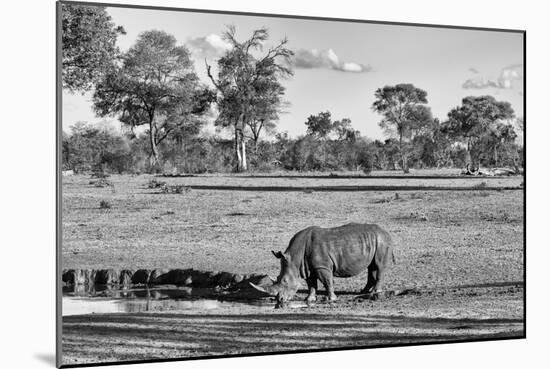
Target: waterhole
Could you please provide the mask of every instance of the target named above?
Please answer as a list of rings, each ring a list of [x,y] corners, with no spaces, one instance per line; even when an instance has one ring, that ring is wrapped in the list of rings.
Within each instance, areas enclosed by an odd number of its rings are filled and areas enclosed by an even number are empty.
[[[114,289],[107,286],[79,286],[63,287],[62,306],[62,316],[90,314],[150,312],[161,311],[186,311],[192,313],[199,313],[206,310],[234,308],[254,306],[273,308],[274,302],[269,298],[251,298],[247,296],[232,294],[224,294],[213,289],[207,289],[171,286],[161,286],[153,288],[130,288]]]

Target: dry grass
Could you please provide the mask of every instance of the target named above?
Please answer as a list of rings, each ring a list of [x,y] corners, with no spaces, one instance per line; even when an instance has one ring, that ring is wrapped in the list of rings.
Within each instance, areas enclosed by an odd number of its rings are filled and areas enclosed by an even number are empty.
[[[177,185],[195,186],[199,185],[218,186],[259,186],[266,187],[275,186],[302,187],[325,186],[425,186],[452,187],[477,187],[485,188],[508,187],[519,187],[523,180],[522,176],[504,177],[477,177],[473,176],[453,177],[449,175],[440,175],[435,178],[423,178],[434,172],[430,170],[425,172],[417,172],[406,177],[401,172],[381,172],[371,176],[357,175],[357,173],[345,173],[337,175],[314,173],[296,173],[288,172],[284,174],[272,173],[268,174],[256,173],[247,175],[239,174],[221,174],[199,175],[180,177],[161,177],[162,181],[169,185]],[[161,181],[151,176],[141,176],[143,184],[150,180]],[[344,176],[352,176],[347,178]]]
[[[328,227],[353,222],[378,223],[391,233],[395,241],[397,262],[388,277],[388,284],[397,287],[470,284],[484,282],[521,280],[523,275],[523,191],[418,191],[395,194],[391,192],[260,192],[197,190],[175,194],[162,194],[146,185],[153,176],[111,176],[111,180],[120,191],[113,193],[107,189],[88,186],[86,177],[74,176],[63,180],[63,268],[189,268],[246,273],[278,273],[278,265],[269,250],[284,250],[292,236],[298,231],[310,225]],[[190,180],[208,184],[221,180],[266,182],[272,185],[271,179],[221,177],[167,178],[169,186],[187,186]],[[337,279],[338,288],[349,290],[361,289],[365,278]],[[108,213],[97,208],[100,200],[108,201],[112,206]],[[301,186],[310,179],[279,179]],[[428,264],[419,257],[427,252],[433,255]],[[341,179],[326,179],[333,182]]]
[[[396,260],[387,277],[387,289],[418,288],[419,295],[396,296],[386,300],[357,302],[352,296],[365,285],[366,275],[334,280],[339,302],[286,311],[263,307],[245,306],[209,310],[71,316],[63,319],[63,360],[66,364],[159,358],[190,357],[286,350],[396,344],[513,337],[523,336],[523,190],[503,191],[487,190],[492,186],[515,186],[522,178],[444,179],[336,178],[252,178],[239,175],[165,178],[166,184],[150,186],[153,176],[113,176],[109,179],[119,191],[90,186],[88,177],[63,177],[63,268],[118,268],[123,269],[152,268],[193,268],[197,270],[278,274],[279,264],[269,250],[284,250],[295,232],[311,225],[329,227],[352,222],[378,223],[390,232],[396,245]],[[276,192],[199,190],[165,193],[159,190],[166,186],[185,188],[194,184],[213,185],[292,186],[372,184],[372,180],[392,185],[415,185],[475,186],[485,181],[487,187],[466,191],[388,191],[324,192],[308,191]],[[113,206],[107,211],[96,206],[102,200]],[[301,290],[295,299],[304,299],[306,291]]]

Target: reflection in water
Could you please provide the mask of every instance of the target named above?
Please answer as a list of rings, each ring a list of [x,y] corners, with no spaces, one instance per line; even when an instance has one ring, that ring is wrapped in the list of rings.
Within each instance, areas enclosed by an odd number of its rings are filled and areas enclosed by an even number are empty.
[[[217,309],[242,305],[271,306],[272,302],[264,300],[249,300],[242,302],[231,301],[227,296],[216,296],[212,289],[201,289],[197,288],[165,286],[161,288],[114,288],[110,286],[78,285],[63,288],[62,311],[63,316],[86,314],[115,313],[133,313],[151,311],[182,310],[202,311],[206,309]]]
[[[133,313],[151,311],[180,310],[200,310],[220,308],[222,304],[229,304],[214,300],[177,300],[129,299],[115,299],[93,298],[71,297],[63,297],[63,316],[86,314],[113,313]]]
[[[212,295],[212,290],[186,287],[165,286],[157,288],[150,288],[146,287],[140,288],[132,288],[107,285],[95,285],[75,285],[63,287],[63,296],[80,297],[99,297],[122,298],[149,298],[153,299],[170,298],[176,298],[194,296],[205,296]]]

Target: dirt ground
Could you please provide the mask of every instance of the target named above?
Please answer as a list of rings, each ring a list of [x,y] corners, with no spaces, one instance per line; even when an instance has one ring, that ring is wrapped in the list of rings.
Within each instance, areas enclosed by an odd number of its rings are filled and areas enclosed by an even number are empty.
[[[387,185],[444,186],[472,186],[472,191],[369,191],[317,192],[313,191],[273,192],[211,190],[193,189],[180,194],[164,194],[147,186],[153,176],[110,176],[113,186],[95,187],[88,176],[63,177],[63,268],[194,268],[199,270],[277,274],[279,265],[269,250],[284,250],[295,232],[311,225],[327,227],[353,222],[376,223],[388,230],[394,239],[396,260],[387,277],[387,289],[417,288],[421,293],[388,298],[381,301],[354,301],[353,296],[367,282],[364,275],[334,281],[339,302],[284,310],[255,306],[206,310],[198,312],[164,311],[134,314],[110,314],[71,316],[63,319],[63,363],[73,363],[234,354],[269,351],[282,351],[351,346],[373,346],[405,343],[523,336],[523,195],[523,190],[498,190],[498,187],[518,187],[524,178],[345,178],[244,178],[240,176],[204,176],[155,179],[171,184],[196,185],[291,186],[370,185],[376,181]],[[110,204],[110,208],[100,209],[102,199]],[[306,296],[298,295],[295,302]]]
[[[216,356],[220,355],[325,349],[347,347],[365,347],[415,343],[452,342],[486,339],[518,338],[524,336],[523,305],[523,285],[510,284],[505,286],[471,287],[432,291],[410,296],[401,296],[375,301],[355,301],[352,295],[341,294],[338,303],[320,302],[308,308],[296,301],[297,308],[276,309],[272,307],[250,306],[205,309],[200,311],[164,311],[141,313],[100,314],[68,316],[63,319],[63,364],[74,364],[121,361]]]

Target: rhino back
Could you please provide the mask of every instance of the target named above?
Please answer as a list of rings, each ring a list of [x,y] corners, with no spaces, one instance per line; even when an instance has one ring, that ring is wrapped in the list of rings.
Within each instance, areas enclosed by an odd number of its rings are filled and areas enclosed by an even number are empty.
[[[332,228],[315,228],[311,230],[311,240],[306,252],[306,258],[311,269],[315,269],[320,268],[329,269],[338,277],[349,277],[354,276],[366,270],[372,261],[378,248],[386,248],[391,241],[388,233],[376,224],[365,224],[351,223],[343,226]]]

